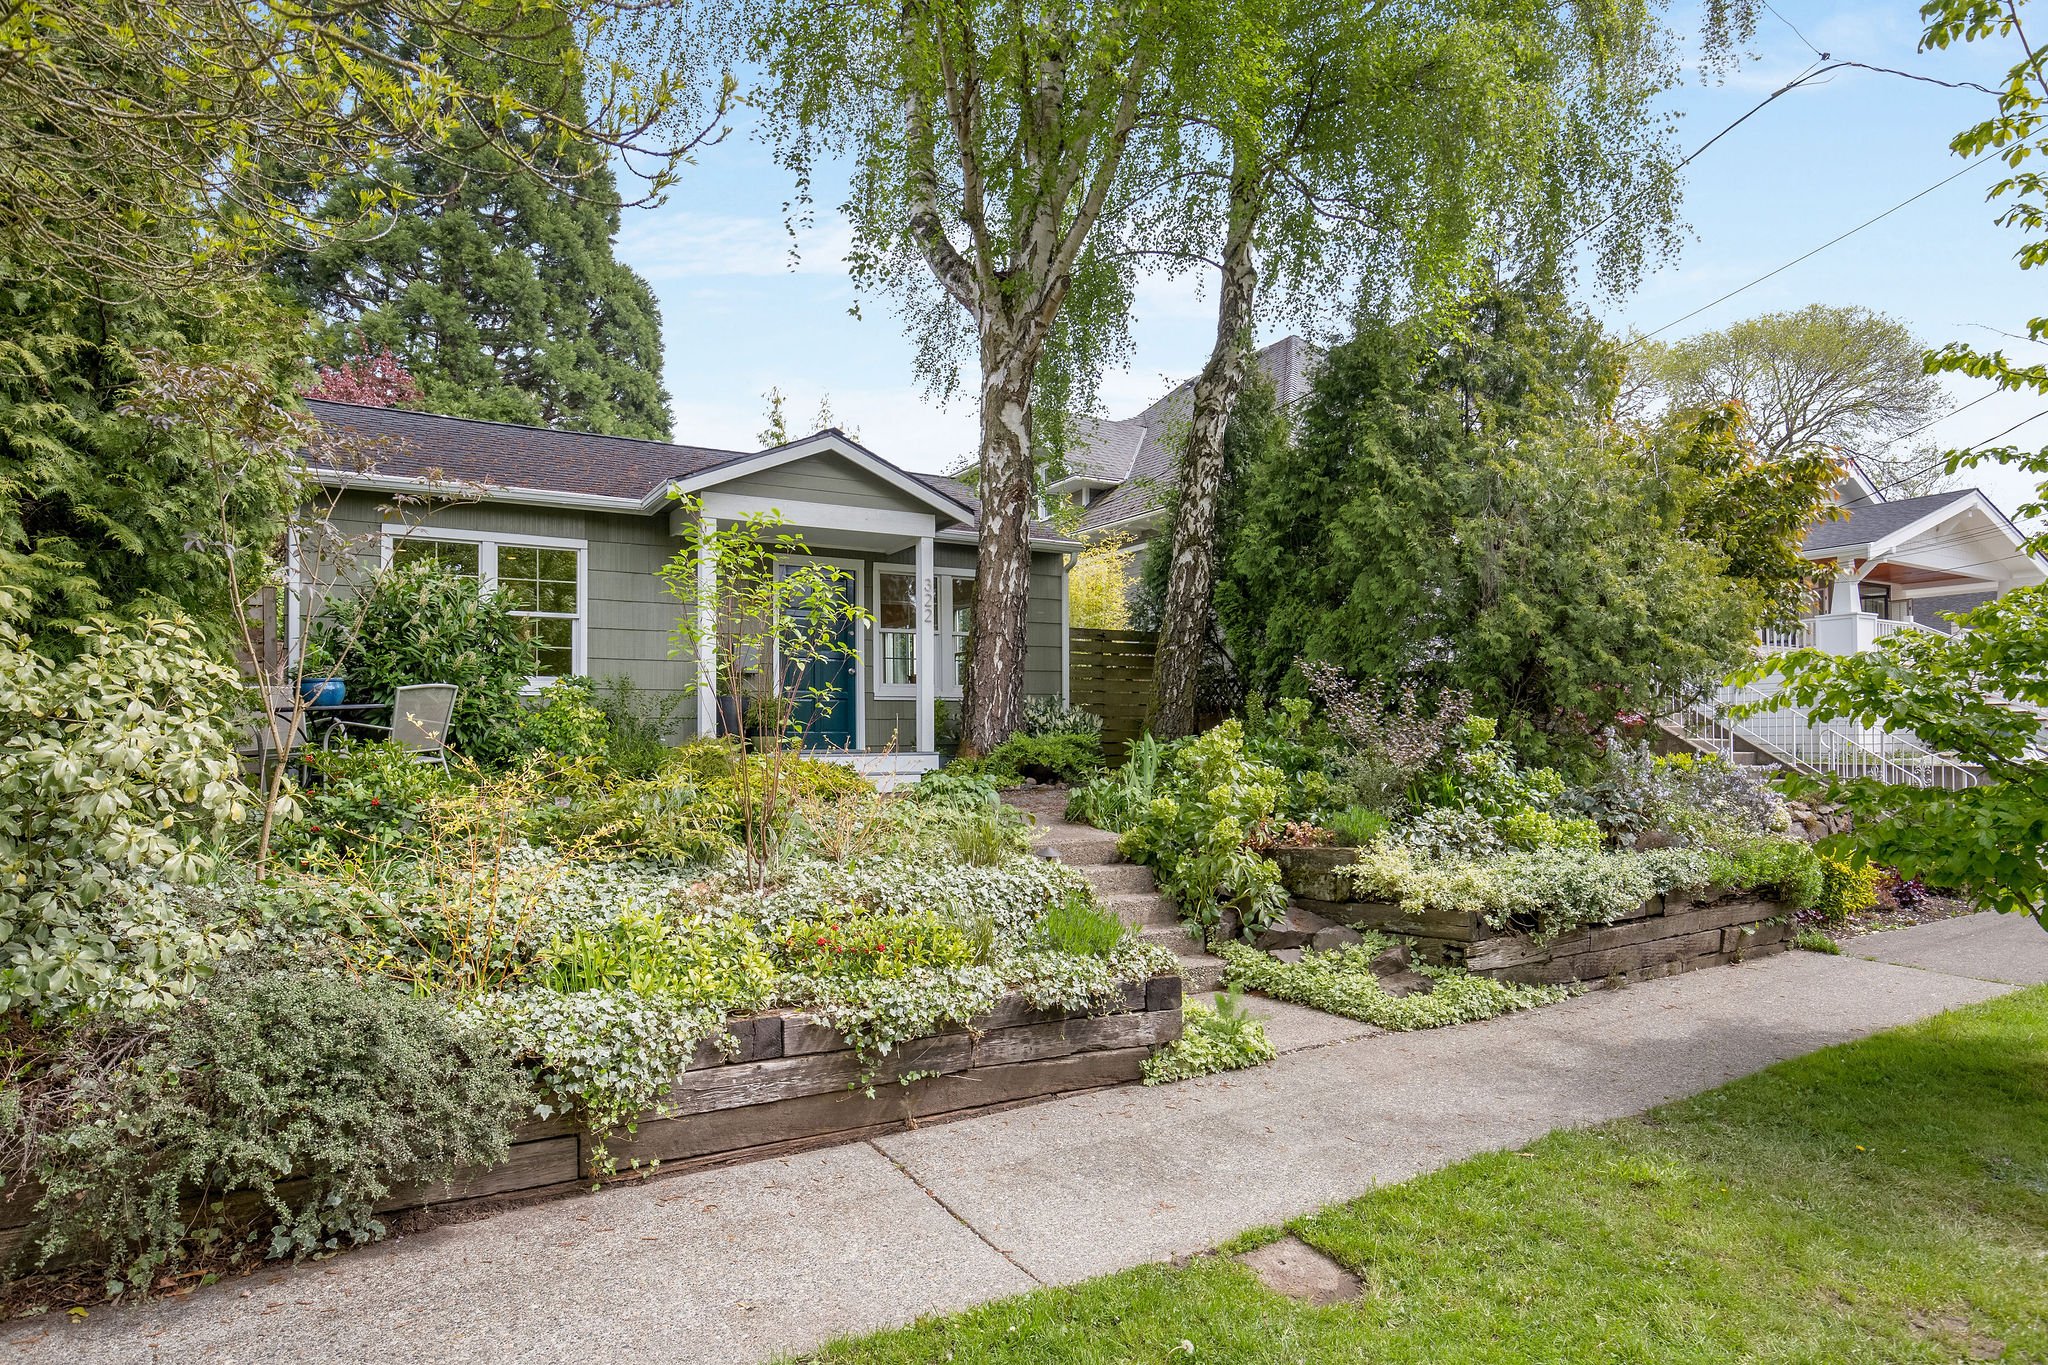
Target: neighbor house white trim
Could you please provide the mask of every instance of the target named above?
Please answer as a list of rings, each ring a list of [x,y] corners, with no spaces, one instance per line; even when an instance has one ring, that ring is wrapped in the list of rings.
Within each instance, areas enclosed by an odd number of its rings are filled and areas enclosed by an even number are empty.
[[[516,611],[511,614],[528,619],[568,619],[572,622],[571,637],[572,666],[569,675],[532,675],[526,680],[529,691],[540,688],[562,676],[580,676],[588,673],[588,634],[590,613],[588,540],[518,533],[487,532],[423,525],[409,525],[402,529],[383,527],[380,536],[380,568],[390,568],[398,542],[416,540],[477,545],[479,585],[488,592],[499,587],[498,553],[501,548],[572,550],[576,555],[577,611],[573,614]]]

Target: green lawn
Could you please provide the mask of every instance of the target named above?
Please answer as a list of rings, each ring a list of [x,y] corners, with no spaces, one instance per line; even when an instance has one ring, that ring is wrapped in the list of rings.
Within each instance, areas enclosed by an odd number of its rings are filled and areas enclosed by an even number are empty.
[[[1359,1303],[1314,1309],[1268,1292],[1234,1260],[1209,1255],[1183,1268],[1148,1267],[827,1348],[810,1359],[834,1362],[1372,1362],[1793,1361],[1946,1362],[1977,1359],[2048,1362],[2048,988],[2040,988],[1792,1062],[1639,1119],[1549,1136],[1525,1151],[1481,1157],[1306,1218],[1292,1230],[1359,1272],[1367,1286]]]

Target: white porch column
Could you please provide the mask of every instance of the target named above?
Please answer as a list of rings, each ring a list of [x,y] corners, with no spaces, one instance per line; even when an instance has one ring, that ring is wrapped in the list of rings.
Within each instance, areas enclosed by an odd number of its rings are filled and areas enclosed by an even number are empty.
[[[915,558],[916,605],[916,748],[921,754],[936,751],[936,720],[935,711],[936,679],[939,667],[937,636],[937,599],[932,537],[928,534],[917,538]]]
[[[695,645],[697,734],[702,739],[717,735],[718,706],[716,680],[715,634],[717,618],[715,558],[711,539],[716,529],[716,518],[705,515],[701,521],[701,534],[697,557],[696,641]]]

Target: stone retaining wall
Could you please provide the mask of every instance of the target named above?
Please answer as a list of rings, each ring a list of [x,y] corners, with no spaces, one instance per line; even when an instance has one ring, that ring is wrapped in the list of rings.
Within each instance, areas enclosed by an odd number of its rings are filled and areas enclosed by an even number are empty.
[[[1273,849],[1296,907],[1336,924],[1412,938],[1423,959],[1500,979],[1532,983],[1595,982],[1615,977],[1643,979],[1769,955],[1789,948],[1792,930],[1786,909],[1750,891],[1719,889],[1653,897],[1636,912],[1608,924],[1586,928],[1540,943],[1520,931],[1491,929],[1472,912],[1412,912],[1395,905],[1347,899],[1351,886],[1340,870],[1356,856],[1349,848]]]
[[[842,1036],[799,1015],[774,1013],[729,1020],[739,1050],[730,1056],[706,1041],[658,1107],[642,1115],[633,1134],[616,1134],[605,1144],[621,1179],[643,1177],[657,1160],[663,1173],[734,1162],[900,1130],[924,1121],[955,1117],[1063,1094],[1137,1081],[1143,1060],[1182,1032],[1182,980],[1167,976],[1126,983],[1120,1010],[1103,1015],[1037,1011],[1013,994],[960,1030],[911,1041],[895,1050],[873,1074],[874,1097],[852,1086],[865,1070]],[[516,1133],[508,1161],[443,1185],[395,1190],[380,1213],[574,1190],[592,1180],[593,1136],[569,1122],[531,1122]],[[26,1235],[33,1195],[0,1203],[0,1266]]]

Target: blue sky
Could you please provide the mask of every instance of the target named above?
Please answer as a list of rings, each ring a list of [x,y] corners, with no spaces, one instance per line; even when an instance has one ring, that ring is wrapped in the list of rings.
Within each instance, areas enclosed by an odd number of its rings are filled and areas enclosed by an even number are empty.
[[[663,308],[667,374],[679,441],[748,448],[763,424],[763,394],[772,384],[788,395],[792,429],[808,429],[822,397],[880,453],[916,469],[942,470],[969,453],[975,437],[971,394],[941,407],[920,388],[903,328],[885,300],[865,299],[858,319],[843,266],[844,230],[823,210],[793,269],[782,215],[792,184],[742,124],[724,144],[706,150],[659,208],[628,210],[617,254],[651,280]],[[1857,71],[1841,71],[1782,97],[1707,152],[1687,170],[1685,251],[1622,301],[1592,301],[1615,328],[1659,329],[1957,171],[1947,140],[1990,110],[1989,96]],[[2020,236],[1996,227],[1984,194],[2000,168],[1988,163],[1830,249],[1663,333],[1670,340],[1760,312],[1819,303],[1866,305],[1901,318],[1929,345],[1960,338],[2032,357],[2036,349],[1985,330],[2023,331],[2036,284],[2012,260]],[[1996,86],[2009,57],[1996,42],[1920,55],[1917,4],[1832,4],[1777,0],[1778,17],[1763,12],[1749,62],[1719,85],[1690,81],[1668,97],[1688,150],[1818,59],[1811,47],[1845,59]],[[1112,416],[1134,411],[1201,365],[1214,324],[1193,280],[1157,278],[1140,288],[1133,364],[1102,379],[1103,405]],[[1927,434],[1959,446],[1986,439],[2041,407],[2023,396],[1998,396],[1959,413]],[[1973,478],[2010,510],[2028,490],[2024,477],[2000,470]],[[1954,405],[1979,396],[1985,386],[1946,380]],[[2048,445],[2048,420],[2011,438]],[[837,201],[836,186],[821,186],[821,211]]]

